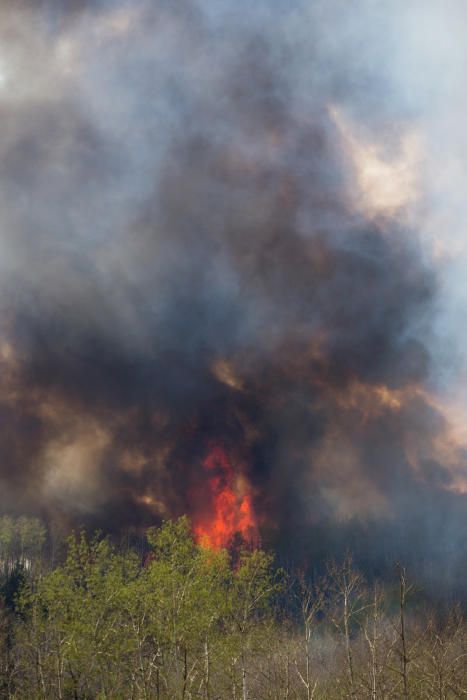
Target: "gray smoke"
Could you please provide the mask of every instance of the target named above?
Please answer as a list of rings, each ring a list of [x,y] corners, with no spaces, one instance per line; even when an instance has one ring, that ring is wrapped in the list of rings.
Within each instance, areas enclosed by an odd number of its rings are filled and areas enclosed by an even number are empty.
[[[210,441],[220,441],[239,462],[251,486],[264,539],[301,558],[324,556],[351,546],[373,570],[403,555],[436,581],[454,582],[465,558],[466,439],[460,429],[465,402],[462,391],[466,365],[464,326],[464,202],[465,12],[461,2],[325,2],[159,1],[58,3],[50,2],[4,2],[0,11],[0,264],[1,312],[0,449],[1,507],[119,530],[194,509],[204,477],[200,463]]]

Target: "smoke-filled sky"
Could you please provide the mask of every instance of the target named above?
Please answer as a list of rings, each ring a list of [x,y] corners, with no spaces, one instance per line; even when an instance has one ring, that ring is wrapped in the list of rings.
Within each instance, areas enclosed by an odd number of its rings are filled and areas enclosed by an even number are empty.
[[[197,517],[209,509],[209,477],[202,465],[213,446],[228,455],[238,493],[250,495],[262,540],[277,545],[286,556],[313,559],[351,547],[368,563],[410,556],[437,581],[455,580],[466,554],[467,458],[467,275],[467,131],[467,8],[462,0],[358,0],[212,0],[113,0],[3,0],[0,10],[0,508],[119,531],[187,512]]]

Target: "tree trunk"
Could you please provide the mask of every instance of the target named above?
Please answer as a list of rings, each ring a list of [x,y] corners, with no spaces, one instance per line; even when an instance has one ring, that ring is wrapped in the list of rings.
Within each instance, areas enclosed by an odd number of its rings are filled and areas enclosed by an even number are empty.
[[[247,681],[246,674],[245,661],[243,655],[242,656],[242,700],[248,700],[248,694]]]
[[[209,646],[207,638],[205,641],[205,680],[204,678],[205,686],[205,696],[206,700],[210,700],[210,661]]]
[[[400,629],[401,651],[401,671],[403,679],[403,696],[405,700],[408,700],[409,696],[408,685],[408,661],[406,640],[405,621],[406,587],[405,570],[399,566],[400,590]]]
[[[186,696],[187,684],[188,677],[187,656],[187,651],[186,647],[184,647],[183,652],[183,681],[182,696],[182,700],[184,700]]]
[[[373,637],[371,649],[372,669],[372,700],[377,700],[377,694],[376,696],[377,686],[377,639],[378,617],[378,606],[376,586],[374,591],[373,612]]]
[[[348,668],[349,679],[350,687],[350,693],[351,697],[354,697],[354,679],[353,660],[351,648],[350,637],[349,620],[350,616],[349,609],[349,603],[347,591],[345,591],[344,598],[344,630],[346,653]]]

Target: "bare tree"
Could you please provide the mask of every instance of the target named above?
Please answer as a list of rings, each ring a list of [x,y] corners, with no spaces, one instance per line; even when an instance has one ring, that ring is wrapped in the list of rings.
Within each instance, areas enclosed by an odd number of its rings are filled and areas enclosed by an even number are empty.
[[[303,685],[306,691],[306,700],[313,700],[317,686],[317,680],[313,682],[311,670],[311,642],[313,630],[317,622],[319,615],[324,612],[325,600],[325,589],[323,583],[321,582],[315,586],[310,586],[307,582],[303,574],[298,577],[298,590],[303,628],[303,638],[304,668],[300,669],[300,665],[297,658],[294,659],[294,665],[299,678]]]
[[[409,682],[408,671],[411,660],[408,654],[407,627],[406,620],[406,607],[408,597],[413,590],[413,585],[408,583],[405,567],[398,563],[397,569],[399,580],[399,638],[400,646],[399,650],[400,664],[400,671],[402,679],[403,689],[403,693],[402,697],[406,700],[409,698]]]
[[[455,607],[449,614],[443,625],[432,612],[429,618],[428,625],[428,632],[423,650],[421,666],[422,683],[430,697],[445,700],[452,697],[467,697],[467,637],[465,624],[459,607]]]
[[[361,623],[361,629],[368,654],[368,671],[366,675],[366,689],[371,700],[383,700],[390,696],[391,686],[389,676],[391,664],[397,641],[397,636],[393,632],[385,612],[385,595],[382,587],[375,582],[373,588],[371,600],[368,606],[367,613]]]
[[[344,641],[349,691],[349,697],[356,697],[356,683],[354,663],[351,640],[352,626],[357,622],[360,615],[369,607],[365,598],[364,579],[362,575],[354,569],[351,555],[348,553],[342,564],[338,565],[335,561],[330,562],[327,568],[329,580],[329,590],[333,598],[330,610],[330,621]]]

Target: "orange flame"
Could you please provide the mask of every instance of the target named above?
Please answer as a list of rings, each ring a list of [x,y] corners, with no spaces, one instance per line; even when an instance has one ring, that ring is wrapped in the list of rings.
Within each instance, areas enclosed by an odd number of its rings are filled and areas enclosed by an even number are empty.
[[[221,445],[215,444],[210,446],[209,451],[203,462],[204,470],[213,475],[208,479],[209,491],[208,496],[209,506],[202,514],[194,518],[193,527],[195,538],[201,545],[214,549],[224,548],[231,544],[234,537],[239,535],[243,541],[252,544],[258,543],[258,530],[248,483],[245,477],[234,469],[232,462],[224,449]]]

